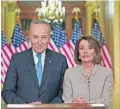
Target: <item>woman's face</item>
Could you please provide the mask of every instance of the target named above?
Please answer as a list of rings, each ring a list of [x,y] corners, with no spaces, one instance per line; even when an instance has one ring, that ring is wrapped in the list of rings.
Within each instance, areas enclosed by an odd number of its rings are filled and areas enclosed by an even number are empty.
[[[87,40],[81,40],[79,44],[79,52],[80,56],[79,57],[83,63],[89,62],[93,62],[93,60],[96,55],[95,49],[91,47],[91,46]]]

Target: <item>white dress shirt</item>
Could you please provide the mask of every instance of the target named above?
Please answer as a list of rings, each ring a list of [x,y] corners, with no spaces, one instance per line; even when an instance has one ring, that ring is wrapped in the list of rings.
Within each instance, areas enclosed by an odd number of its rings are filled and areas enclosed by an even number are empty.
[[[41,52],[42,57],[41,55],[42,65],[42,74],[44,70],[45,57],[46,53],[46,52],[45,50],[42,54]],[[38,62],[38,59],[37,54],[32,48],[33,54],[33,55],[35,66],[35,68]]]

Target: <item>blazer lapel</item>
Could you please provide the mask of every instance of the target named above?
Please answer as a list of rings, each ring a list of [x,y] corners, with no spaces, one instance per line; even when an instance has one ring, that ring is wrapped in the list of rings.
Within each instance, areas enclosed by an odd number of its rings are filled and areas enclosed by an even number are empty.
[[[32,76],[35,83],[38,88],[39,86],[38,81],[36,73],[35,65],[33,57],[32,48],[30,48],[26,54],[27,56],[28,61],[27,61],[30,72],[31,76]]]
[[[94,68],[91,75],[94,75],[97,71],[100,65],[95,64]],[[86,76],[83,68],[83,67],[82,63],[80,66],[80,70],[83,75]]]
[[[52,53],[49,49],[46,50],[45,63],[44,68],[43,75],[40,87],[40,91],[41,90],[44,84],[47,77],[50,72],[50,69],[52,62],[51,58],[52,56],[51,52]]]

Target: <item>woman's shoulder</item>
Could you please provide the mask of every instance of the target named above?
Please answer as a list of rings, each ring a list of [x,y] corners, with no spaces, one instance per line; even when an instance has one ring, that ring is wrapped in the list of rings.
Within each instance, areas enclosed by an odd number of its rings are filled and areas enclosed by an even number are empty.
[[[97,65],[98,67],[98,71],[101,73],[109,75],[109,74],[113,73],[112,70],[112,69],[99,65]]]
[[[68,68],[65,73],[68,75],[71,75],[76,73],[79,72],[80,68],[79,64],[78,66],[72,67],[73,68]]]
[[[70,68],[66,69],[71,72],[71,71],[75,71],[80,69],[80,65]]]

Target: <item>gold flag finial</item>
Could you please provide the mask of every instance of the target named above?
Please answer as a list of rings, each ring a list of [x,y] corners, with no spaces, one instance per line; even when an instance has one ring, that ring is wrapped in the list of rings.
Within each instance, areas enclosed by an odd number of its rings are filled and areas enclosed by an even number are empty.
[[[73,7],[72,13],[76,13],[75,14],[74,18],[77,20],[78,20],[78,13],[80,12],[80,8],[79,7],[75,7],[74,9]]]
[[[98,6],[97,9],[94,10],[94,18],[97,20],[99,20],[99,14],[100,10]]]
[[[37,20],[40,20],[41,10],[40,8],[36,8],[35,12],[37,13]]]
[[[20,16],[20,12],[22,11],[18,8],[17,9],[16,7],[15,12],[17,16],[17,18],[16,18],[21,28]]]

